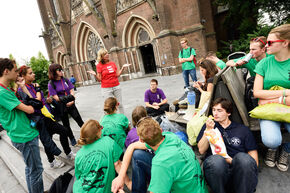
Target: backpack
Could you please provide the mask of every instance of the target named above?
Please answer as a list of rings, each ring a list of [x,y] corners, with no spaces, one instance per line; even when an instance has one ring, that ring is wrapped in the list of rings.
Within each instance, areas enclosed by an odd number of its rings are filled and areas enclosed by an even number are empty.
[[[254,109],[254,108],[258,106],[258,99],[253,96],[253,89],[255,77],[251,77],[247,79],[245,87],[245,93],[244,98],[246,106],[246,107],[248,111],[249,112]]]
[[[49,193],[67,193],[71,192],[72,193],[72,186],[69,184],[74,184],[70,181],[73,181],[75,178],[69,172],[73,170],[75,168],[73,167],[68,170],[68,171],[61,175],[53,181],[53,182],[48,192]]]
[[[193,61],[195,65],[196,67],[197,65],[196,57],[194,55]],[[183,49],[181,49],[181,56],[183,59]],[[194,48],[189,47],[190,49],[190,56],[192,52],[192,50]]]

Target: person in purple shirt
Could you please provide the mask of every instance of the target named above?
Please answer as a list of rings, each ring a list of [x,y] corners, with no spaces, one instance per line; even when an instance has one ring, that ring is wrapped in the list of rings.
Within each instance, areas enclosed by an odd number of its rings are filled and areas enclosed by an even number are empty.
[[[150,89],[146,90],[145,95],[144,101],[145,103],[147,112],[149,116],[157,116],[165,113],[165,111],[169,111],[169,105],[167,102],[166,96],[162,90],[162,89],[157,88],[158,86],[158,82],[156,79],[152,79],[150,82]]]
[[[61,65],[57,64],[51,64],[49,67],[49,76],[50,82],[49,80],[48,87],[49,95],[53,97],[55,101],[60,102],[60,98],[61,96],[74,95],[73,84],[67,79],[63,77],[63,70]],[[80,115],[76,106],[75,105],[75,101],[72,101],[67,103],[65,109],[62,113],[60,117],[64,126],[66,127],[68,132],[68,136],[71,142],[71,145],[76,145],[76,141],[71,128],[70,126],[68,114],[70,114],[72,118],[76,121],[80,128],[84,123]]]

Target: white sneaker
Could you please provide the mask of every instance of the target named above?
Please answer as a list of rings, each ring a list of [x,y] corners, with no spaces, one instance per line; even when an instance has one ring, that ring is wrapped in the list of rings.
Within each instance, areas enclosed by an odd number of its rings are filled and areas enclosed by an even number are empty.
[[[65,164],[65,163],[60,160],[58,160],[54,159],[53,162],[50,163],[50,168],[56,169],[61,168],[66,165]]]
[[[72,160],[74,160],[76,155],[77,154],[75,154],[71,151],[67,156],[66,154],[67,158],[67,159]]]

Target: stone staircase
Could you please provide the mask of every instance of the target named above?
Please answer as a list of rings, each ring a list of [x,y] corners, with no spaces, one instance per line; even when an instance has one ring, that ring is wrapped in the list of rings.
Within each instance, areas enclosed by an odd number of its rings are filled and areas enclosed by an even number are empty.
[[[24,193],[28,192],[25,177],[25,165],[22,157],[20,152],[12,145],[10,138],[6,135],[6,131],[1,131],[0,135],[2,138],[0,141],[0,145],[1,149],[0,154],[0,193],[9,193],[11,192]],[[43,173],[44,190],[48,190],[52,183],[57,177],[65,172],[71,168],[74,164],[74,162],[67,159],[65,154],[63,153],[57,158],[61,160],[67,164],[63,168],[55,169],[51,169],[47,160],[46,153],[45,155],[44,148],[40,142],[40,150],[41,158],[44,170]],[[58,147],[62,150],[60,143],[58,139],[57,135],[55,135],[54,140]],[[72,150],[76,153],[78,148],[72,147]]]

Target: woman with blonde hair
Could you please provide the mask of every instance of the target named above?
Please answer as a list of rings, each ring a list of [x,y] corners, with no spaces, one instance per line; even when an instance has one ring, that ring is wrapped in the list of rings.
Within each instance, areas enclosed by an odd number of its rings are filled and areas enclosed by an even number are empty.
[[[124,67],[128,67],[130,65],[128,64],[124,64],[120,70],[119,70],[114,62],[109,60],[109,54],[107,50],[102,48],[98,51],[98,55],[97,59],[98,63],[96,68],[97,70],[97,74],[96,72],[92,70],[87,72],[95,76],[97,80],[101,82],[102,93],[104,98],[111,97],[116,97],[120,103],[119,108],[120,113],[124,113],[123,105],[122,104],[122,97],[120,85],[118,78],[122,73],[124,69]]]
[[[290,106],[290,35],[290,24],[286,24],[277,27],[271,30],[267,38],[266,49],[267,47],[267,53],[272,55],[265,58],[258,63],[255,69],[256,75],[254,85],[254,96],[259,99],[259,106],[268,103],[279,103]],[[280,128],[282,126],[290,132],[290,123],[261,119],[260,121],[261,135],[263,144],[269,148],[265,160],[266,165],[272,167],[277,166],[280,171],[288,171],[288,153],[290,153],[290,144],[289,142],[282,144],[282,141],[282,136]],[[274,86],[279,86],[285,88],[282,90],[271,90],[269,89]],[[276,156],[278,149],[281,144],[281,148],[277,161]]]
[[[101,137],[102,133],[102,127],[97,120],[87,120],[81,128],[80,134],[80,138],[77,143],[83,147],[78,151],[75,159],[75,172],[76,180],[73,187],[73,192],[110,192],[112,182],[115,177],[115,170],[120,167],[121,162],[119,160],[120,155],[122,154],[122,150],[109,136]]]

